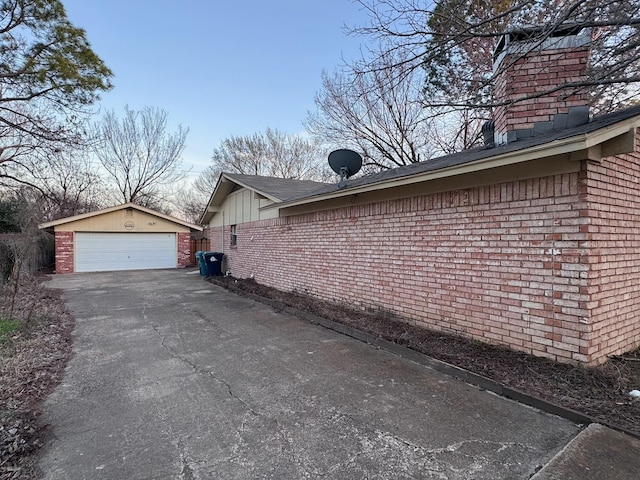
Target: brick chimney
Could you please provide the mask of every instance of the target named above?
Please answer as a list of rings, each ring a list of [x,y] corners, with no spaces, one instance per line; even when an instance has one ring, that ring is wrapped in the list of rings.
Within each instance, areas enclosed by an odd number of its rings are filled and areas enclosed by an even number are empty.
[[[495,100],[508,102],[494,109],[495,134],[494,139],[496,144],[503,144],[588,123],[589,119],[589,93],[587,88],[577,91],[562,89],[547,93],[541,93],[560,86],[568,82],[578,82],[586,78],[590,52],[591,34],[589,29],[566,26],[545,39],[540,41],[541,29],[531,28],[508,34],[501,39],[494,53]],[[517,102],[522,97],[535,97]]]

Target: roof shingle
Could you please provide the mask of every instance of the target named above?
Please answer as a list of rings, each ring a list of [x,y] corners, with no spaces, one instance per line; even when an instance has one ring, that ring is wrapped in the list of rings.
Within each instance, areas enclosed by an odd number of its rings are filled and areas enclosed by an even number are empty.
[[[256,175],[251,175],[224,173],[224,176],[237,183],[267,194],[281,201],[287,201],[293,198],[303,197],[331,184],[320,182],[305,180],[268,177]]]
[[[576,127],[516,141],[512,143],[491,148],[480,147],[428,160],[423,162],[415,163],[347,180],[340,189],[342,191],[410,176],[452,167],[458,166],[504,154],[542,145],[564,139],[593,132],[640,115],[640,105],[592,118],[589,123]],[[302,192],[297,196],[290,195],[286,201],[301,200],[308,197],[320,196],[334,192],[339,189],[336,184],[326,184],[314,191]]]

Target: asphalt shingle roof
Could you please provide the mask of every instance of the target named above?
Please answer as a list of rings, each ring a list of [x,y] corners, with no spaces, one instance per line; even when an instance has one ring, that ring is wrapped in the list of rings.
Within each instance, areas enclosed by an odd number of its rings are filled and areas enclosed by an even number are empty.
[[[482,147],[468,150],[428,160],[423,162],[415,163],[348,180],[340,190],[347,191],[352,188],[374,184],[410,176],[462,165],[516,151],[538,146],[579,135],[590,133],[636,116],[640,115],[640,105],[592,118],[589,123],[573,128],[516,141],[512,143],[491,148]],[[339,189],[337,183],[320,186],[314,191],[301,192],[298,196],[290,195],[286,201],[300,200],[332,193]]]
[[[260,192],[265,193],[282,201],[287,201],[294,198],[304,197],[330,184],[320,182],[304,180],[269,177],[255,175],[251,175],[224,173],[226,177],[241,184],[248,186]]]

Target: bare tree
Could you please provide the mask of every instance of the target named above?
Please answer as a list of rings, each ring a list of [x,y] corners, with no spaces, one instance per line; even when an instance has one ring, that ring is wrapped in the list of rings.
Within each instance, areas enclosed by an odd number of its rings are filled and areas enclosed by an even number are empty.
[[[257,133],[251,136],[232,136],[222,141],[219,147],[214,150],[212,158],[212,165],[205,171],[205,175],[211,178],[218,176],[221,171],[225,172],[308,180],[316,180],[321,177],[324,164],[322,157],[323,152],[318,143],[310,139],[284,133],[274,129],[267,129],[265,133]],[[201,183],[210,184],[211,180],[202,180]]]
[[[442,110],[425,110],[423,103],[423,90],[424,76],[420,70],[405,70],[399,59],[388,54],[378,60],[379,67],[361,74],[336,72],[333,76],[323,73],[321,90],[316,96],[315,101],[317,110],[308,117],[306,124],[308,130],[324,142],[336,148],[351,148],[362,153],[365,165],[377,170],[405,165],[430,159],[436,152],[433,140],[435,119],[449,112]],[[391,70],[392,65],[398,66]]]
[[[172,204],[172,216],[183,219],[192,223],[197,224],[210,196],[213,192],[213,188],[204,194],[196,188],[193,184],[186,184],[178,188],[173,198],[174,200]]]
[[[6,177],[2,179],[2,187],[3,193],[17,195],[27,201],[39,206],[40,221],[46,221],[88,212],[104,206],[108,203],[109,193],[96,165],[90,160],[88,148],[66,148],[55,151],[44,151],[34,152],[21,170],[19,180]]]
[[[118,119],[113,111],[106,113],[101,121],[95,125],[96,141],[93,149],[100,162],[117,187],[121,201],[157,207],[163,198],[163,188],[170,187],[183,178],[186,174],[182,168],[181,158],[188,130],[179,126],[176,132],[169,132],[167,125],[167,112],[158,108],[146,107],[140,111],[135,111],[126,106],[124,118]]]
[[[59,0],[0,0],[0,180],[21,181],[26,173],[36,168],[32,160],[55,152],[66,145],[79,143],[82,139],[81,126],[87,107],[98,98],[98,93],[111,88],[110,80],[112,73],[92,50],[83,30],[72,25],[67,18],[63,5]]]
[[[431,146],[437,153],[443,155],[455,153],[475,147],[483,144],[482,126],[490,116],[489,112],[483,109],[461,108],[445,109],[446,113],[432,117],[432,126],[430,138]],[[425,111],[442,111],[443,109],[437,109],[425,107]]]
[[[592,56],[587,78],[554,87],[570,94],[587,88],[592,93],[595,107],[600,110],[614,109],[631,101],[640,82],[640,0],[513,0],[486,2],[479,0],[441,0],[434,2],[423,0],[356,0],[369,12],[371,21],[368,25],[353,29],[352,33],[364,35],[379,41],[383,55],[392,54],[401,60],[390,67],[395,73],[392,80],[397,82],[407,71],[420,70],[425,71],[425,106],[436,107],[489,108],[503,104],[491,96],[494,77],[519,59],[517,55],[493,72],[491,62],[491,51],[501,37],[508,34],[526,37],[529,42],[540,44],[569,26],[574,29],[592,29]],[[364,60],[353,65],[360,74],[380,69],[378,64]],[[522,93],[520,101],[551,92]]]
[[[276,129],[267,129],[265,134],[267,149],[267,158],[270,164],[269,175],[274,177],[307,180],[318,180],[322,178],[322,173],[325,163],[322,157],[323,151],[318,143],[312,139],[303,137],[299,135],[291,135],[283,133]]]
[[[207,166],[205,170],[197,177],[193,183],[193,189],[202,197],[206,197],[206,200],[212,194],[216,186],[219,176],[221,172],[220,167],[215,164],[212,164]]]
[[[41,160],[43,167],[32,172],[31,182],[35,186],[34,199],[40,206],[44,220],[51,220],[88,212],[106,206],[107,196],[106,186],[97,169],[89,157],[86,149],[78,150],[64,150]]]
[[[222,172],[296,179],[322,181],[328,178],[326,163],[326,153],[319,143],[312,139],[284,133],[276,129],[268,129],[263,133],[258,133],[248,136],[232,136],[223,140],[218,148],[214,149],[211,163],[195,180],[189,193],[181,193],[184,215],[194,219],[198,219],[215,188],[219,177]]]
[[[214,164],[210,165],[202,172],[192,182],[180,185],[173,196],[173,200],[172,205],[174,210],[173,215],[194,223],[198,223],[201,215],[210,197],[214,191],[221,172]]]

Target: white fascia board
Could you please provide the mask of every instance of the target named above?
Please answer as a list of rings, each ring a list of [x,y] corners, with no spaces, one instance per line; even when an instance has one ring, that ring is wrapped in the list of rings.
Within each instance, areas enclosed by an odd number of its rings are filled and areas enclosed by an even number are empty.
[[[293,201],[270,205],[260,208],[265,209],[291,207],[359,194],[372,191],[397,187],[463,174],[525,162],[545,157],[564,154],[586,149],[586,135],[581,135],[521,150],[514,151],[463,164],[403,177],[340,190],[314,197],[308,197]]]

